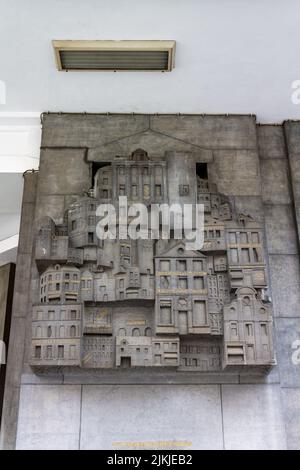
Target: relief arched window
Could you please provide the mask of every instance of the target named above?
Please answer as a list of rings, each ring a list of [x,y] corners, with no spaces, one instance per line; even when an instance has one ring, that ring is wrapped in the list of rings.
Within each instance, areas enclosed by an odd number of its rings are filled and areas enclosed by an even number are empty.
[[[72,325],[70,329],[70,335],[71,337],[75,337],[76,335],[76,329],[75,325]]]

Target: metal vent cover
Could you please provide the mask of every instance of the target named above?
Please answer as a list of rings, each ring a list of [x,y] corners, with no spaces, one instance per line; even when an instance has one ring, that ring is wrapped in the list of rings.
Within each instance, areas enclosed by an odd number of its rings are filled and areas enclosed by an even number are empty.
[[[53,43],[55,54],[57,67],[59,71],[171,71],[174,66],[175,41],[75,41],[71,40],[63,41],[55,40]]]

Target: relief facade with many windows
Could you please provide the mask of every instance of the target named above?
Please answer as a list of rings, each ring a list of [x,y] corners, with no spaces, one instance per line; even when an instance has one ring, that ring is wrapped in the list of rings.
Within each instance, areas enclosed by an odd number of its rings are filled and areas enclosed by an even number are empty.
[[[74,366],[86,369],[111,369],[135,367],[170,368],[175,371],[214,372],[224,370],[254,369],[265,372],[274,364],[274,354],[272,328],[272,310],[268,293],[267,272],[264,255],[263,226],[246,213],[237,213],[233,201],[218,192],[217,187],[211,183],[209,174],[198,171],[205,165],[185,156],[166,153],[165,158],[150,158],[144,150],[138,149],[126,157],[119,156],[96,167],[91,185],[84,194],[75,195],[65,209],[60,225],[48,217],[41,218],[36,237],[35,259],[39,274],[39,282],[33,307],[31,365],[39,368],[54,366]],[[97,209],[101,203],[110,203],[116,207],[117,225],[121,217],[117,205],[121,196],[128,196],[128,203],[137,202],[145,204],[149,212],[152,204],[197,203],[204,206],[204,243],[201,250],[188,250],[184,239],[176,239],[172,229],[169,239],[132,239],[128,237],[100,240],[97,235],[97,225],[100,219]]]

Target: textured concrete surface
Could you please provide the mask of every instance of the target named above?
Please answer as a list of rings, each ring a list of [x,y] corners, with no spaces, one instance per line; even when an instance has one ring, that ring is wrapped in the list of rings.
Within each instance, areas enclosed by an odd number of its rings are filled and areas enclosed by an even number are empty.
[[[280,386],[276,384],[226,385],[172,386],[168,385],[88,385],[82,386],[68,385],[37,385],[22,385],[17,442],[17,449],[126,449],[143,448],[192,449],[260,449],[269,450],[286,448],[284,421],[281,406]],[[294,434],[298,424],[294,421]]]
[[[7,264],[0,267],[0,426],[1,428],[2,414],[2,408],[5,388],[6,376],[6,362],[7,350],[9,345],[9,341],[11,320],[12,304],[14,281],[15,265],[11,264]]]
[[[265,205],[265,212],[266,234],[267,237],[269,254],[280,254],[289,255],[298,253],[298,245],[296,229],[292,205],[283,205],[273,204],[271,205]]]
[[[298,238],[298,243],[300,243],[300,121],[288,121],[284,123],[289,163],[290,167],[291,181],[292,188],[296,215]]]
[[[277,354],[277,359],[280,370],[280,382],[282,387],[300,387],[300,364],[294,363],[293,358],[293,354],[295,350],[295,342],[300,340],[300,319],[299,316],[296,318],[275,318],[276,332]]]
[[[276,385],[267,384],[269,385],[222,385],[222,396],[224,427],[224,438],[225,448],[232,450],[244,449],[273,450],[286,449],[284,418],[282,412],[281,404],[280,387]]]
[[[269,262],[272,292],[273,308],[274,317],[300,317],[300,278],[299,255],[269,255]]]
[[[287,441],[288,449],[293,450],[299,450],[300,448],[300,388],[283,388],[282,391],[282,401],[285,411],[285,420],[287,437]]]
[[[284,131],[283,127],[280,125],[265,125],[261,126],[257,126],[257,131],[259,154],[261,159],[278,159],[287,158],[286,151],[286,147]]]
[[[33,232],[32,233],[33,218],[35,203],[35,193],[37,177],[37,173],[26,173],[24,176],[24,184],[23,205],[27,207],[24,212],[27,224],[21,222],[20,231],[20,238],[25,242],[18,247],[17,265],[15,276],[15,287],[12,314],[10,337],[10,344],[7,357],[7,365],[6,384],[4,396],[2,422],[0,440],[0,449],[14,449],[17,429],[20,385],[26,339],[26,316],[29,310],[28,305],[30,291],[29,286],[31,258],[30,244],[32,244]],[[21,220],[24,220],[22,209],[22,216]],[[32,208],[27,208],[28,204]],[[33,217],[30,219],[29,214]]]
[[[70,194],[71,192],[78,193],[86,189],[86,188],[89,183],[89,167],[85,161],[85,149],[43,149],[41,152],[41,156],[39,174],[39,179],[38,194],[47,194],[58,195]],[[61,171],[63,167],[65,171]]]
[[[262,192],[263,202],[267,204],[290,204],[292,201],[290,191],[289,175],[288,174],[289,170],[288,163],[285,159],[267,159],[261,161]]]
[[[264,208],[261,196],[234,196],[234,203],[235,209],[237,213],[245,213],[256,218],[260,222],[264,222]]]
[[[83,386],[82,402],[81,449],[126,448],[126,443],[132,443],[172,441],[186,441],[192,444],[180,447],[187,449],[222,449],[222,422],[219,386],[166,386]],[[160,444],[152,446],[159,449]],[[125,444],[118,446],[117,442]],[[176,449],[177,445],[169,447]],[[118,414],[114,411],[118,409]]]
[[[3,338],[5,322],[5,318],[7,306],[7,302],[8,288],[9,279],[10,265],[6,265],[0,268],[0,340],[4,339]]]
[[[292,449],[299,449],[300,445],[298,424],[300,404],[299,400],[300,380],[297,346],[300,339],[300,279],[299,256],[299,204],[298,193],[299,185],[298,156],[300,141],[299,122],[287,122],[282,126],[258,126],[258,143],[261,161],[262,187],[263,199],[265,203],[267,244],[270,255],[269,263],[276,335],[275,339],[282,400],[282,411],[286,430],[287,448]]]
[[[91,148],[144,131],[150,128],[155,131],[168,136],[186,141],[192,144],[207,148],[256,149],[256,124],[254,116],[247,115],[233,116],[222,115],[218,116],[200,115],[158,115],[88,115],[44,114],[43,122],[42,146],[49,147],[87,147]]]
[[[20,397],[20,407],[16,448],[18,450],[24,449],[43,450],[51,449],[64,450],[74,450],[78,449],[79,430],[80,422],[80,410],[81,390],[81,386],[54,386],[50,385],[41,387],[28,385],[22,387]]]
[[[213,150],[214,160],[213,167],[214,181],[217,185],[219,191],[225,193],[223,194],[238,196],[259,196],[261,192],[258,155],[256,150],[233,149],[231,150],[226,149],[224,150]]]

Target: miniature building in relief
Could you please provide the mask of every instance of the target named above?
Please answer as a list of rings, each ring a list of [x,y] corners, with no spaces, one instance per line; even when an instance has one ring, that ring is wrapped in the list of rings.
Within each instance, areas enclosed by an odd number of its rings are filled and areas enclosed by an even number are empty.
[[[111,369],[137,367],[166,367],[181,371],[214,372],[249,368],[265,372],[274,364],[271,307],[267,293],[267,275],[264,253],[262,226],[249,215],[236,213],[228,198],[217,191],[217,187],[210,183],[209,177],[196,175],[196,162],[166,153],[165,159],[151,158],[143,149],[138,149],[130,155],[123,157],[117,156],[111,161],[101,164],[95,174],[92,187],[83,195],[78,194],[68,206],[61,226],[48,217],[41,219],[35,241],[35,258],[39,273],[39,286],[32,314],[32,343],[30,363],[32,367],[75,366],[84,369]],[[127,196],[129,202],[144,203],[150,211],[151,204],[193,203],[204,204],[205,219],[203,248],[199,251],[187,250],[185,240],[175,240],[172,231],[169,240],[119,238],[102,240],[97,237],[98,206],[103,203],[117,205],[120,196]]]

